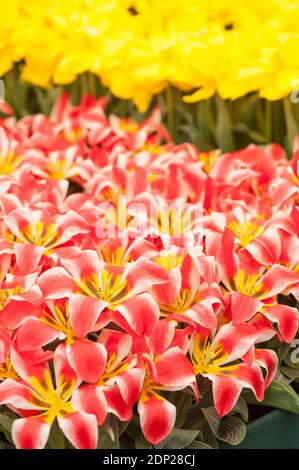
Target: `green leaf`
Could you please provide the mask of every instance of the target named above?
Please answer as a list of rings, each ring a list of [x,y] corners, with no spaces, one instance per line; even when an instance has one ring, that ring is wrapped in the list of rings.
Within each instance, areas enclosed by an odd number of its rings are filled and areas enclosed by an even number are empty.
[[[138,425],[131,421],[130,421],[128,426],[126,430],[126,432],[129,436],[131,439],[135,440],[138,434],[139,430],[140,429]]]
[[[278,350],[278,356],[281,362],[286,358],[290,350],[290,345],[283,343]]]
[[[206,394],[210,395],[212,391],[212,384],[210,380],[204,377],[198,376],[197,379],[197,386],[200,398],[202,399]],[[200,404],[202,404],[202,401],[200,401]]]
[[[299,414],[299,397],[292,387],[288,384],[276,381],[273,381],[267,390],[265,394],[265,398],[262,402],[258,402],[252,393],[244,393],[244,397],[247,403],[252,404],[257,404],[281,409],[298,414]]]
[[[204,442],[198,441],[195,440],[194,442],[185,448],[186,449],[212,449],[214,448]]]
[[[5,414],[0,414],[0,431],[2,431],[9,442],[13,444],[12,436],[11,435],[11,431],[13,422],[17,417],[18,416],[12,417],[8,416]],[[14,413],[11,414],[14,415]]]
[[[11,432],[12,426],[14,420],[11,418],[7,416],[2,414],[2,416],[0,413],[0,424],[2,428],[10,432]]]
[[[229,102],[224,101],[217,97],[216,103],[217,107],[217,122],[215,130],[215,134],[216,140],[218,147],[222,149],[224,152],[231,151],[235,150],[235,143],[233,134],[232,127],[231,117],[227,107]]]
[[[196,438],[200,432],[199,430],[194,430],[174,428],[170,434],[162,441],[158,444],[154,446],[157,449],[182,449],[186,447],[192,443]]]
[[[211,447],[215,449],[217,449],[219,446],[218,440],[208,424],[207,421],[204,420],[204,421],[201,428],[203,436],[203,441]]]
[[[129,437],[127,433],[123,433],[121,437],[120,438],[120,449],[129,449],[131,450],[135,448],[135,442]]]
[[[177,392],[171,392],[169,395],[168,400],[175,405],[177,411],[176,418],[175,427],[179,428],[184,427],[184,424],[188,413],[190,408],[191,408],[193,400],[192,396],[181,391]]]
[[[299,377],[299,370],[297,369],[292,368],[284,366],[280,366],[282,367],[280,369],[283,374],[289,379],[289,383],[290,383],[296,379],[298,379]]]
[[[235,112],[234,115],[234,122],[244,122],[247,126],[251,128],[254,124],[256,119],[256,108],[257,104],[260,100],[258,93],[254,93],[243,97],[233,102],[233,107]]]
[[[214,148],[214,146],[212,142],[207,138],[202,130],[198,128],[193,125],[189,125],[185,124],[187,125],[180,125],[179,130],[183,131],[186,135],[188,140],[190,141],[200,149],[200,151],[208,151]]]
[[[113,449],[118,447],[115,447],[115,443],[107,433],[99,431],[101,432],[99,434],[98,449]]]
[[[269,142],[267,138],[262,134],[256,130],[249,128],[245,123],[241,122],[236,124],[233,128],[234,131],[238,133],[243,133],[247,135],[249,137],[252,142],[259,144],[265,144]]]
[[[147,441],[143,435],[141,431],[138,419],[134,416],[134,421],[131,420],[126,430],[126,434],[135,442],[135,445],[136,449],[151,449],[153,448],[152,444]]]
[[[220,419],[221,420],[215,408],[213,407],[210,407],[206,408],[202,408],[202,412],[211,429],[216,436],[217,434],[220,423]]]
[[[200,424],[204,419],[200,406],[198,404],[194,404],[189,410],[186,420],[184,424],[185,428],[188,429],[200,429]]]
[[[212,448],[218,448],[218,443],[214,433],[211,428],[206,418],[203,413],[203,410],[201,409],[199,404],[194,404],[189,411],[188,416],[185,423],[185,428],[190,429],[200,429],[202,436],[202,440]],[[209,419],[209,410],[207,413]],[[221,419],[218,417],[219,421]],[[213,423],[213,418],[212,421]]]
[[[135,445],[136,449],[153,449],[153,445],[148,441],[147,440],[143,434],[140,428],[136,427]]]
[[[192,107],[196,107],[195,114],[195,121],[197,126],[203,133],[209,141],[214,141],[215,128],[216,124],[215,113],[212,108],[213,104],[213,99],[208,99],[200,102]]]
[[[109,424],[105,424],[103,427],[104,432],[108,435],[113,442],[115,441],[115,434],[112,428]]]
[[[244,422],[240,418],[233,416],[227,416],[222,419],[218,430],[217,437],[221,440],[234,446],[241,443],[245,437],[246,433],[246,426]]]
[[[299,370],[299,362],[297,362],[297,360],[296,355],[297,357],[295,346],[292,348],[288,345],[288,350],[285,356],[284,357],[284,363],[289,367],[296,370]],[[292,357],[292,353],[294,352],[295,354],[295,361]]]
[[[118,428],[119,436],[121,436],[126,430],[129,424],[129,421],[118,421]]]
[[[248,415],[249,415],[247,403],[246,402],[242,396],[240,396],[237,402],[232,411],[241,415],[242,419],[247,422],[248,420]]]
[[[51,449],[64,449],[65,447],[65,440],[64,435],[61,429],[58,424],[57,420],[55,420],[52,425],[51,428],[50,435],[48,440],[48,444]]]
[[[100,429],[99,444],[99,448],[106,449],[119,449],[119,437],[118,422],[117,418],[113,415],[109,415],[104,424]]]
[[[136,449],[153,449],[153,447],[150,442],[148,442],[145,438],[143,439],[137,438],[135,442],[135,445]]]
[[[193,119],[192,115],[190,111],[182,101],[178,101],[177,103],[176,101],[175,108],[176,112],[181,119],[182,120],[186,122],[187,124],[192,125]]]
[[[287,150],[289,157],[291,157],[293,152],[293,145],[296,134],[297,135],[298,131],[298,127],[293,114],[291,102],[289,96],[288,96],[283,99],[283,103],[285,119],[287,131],[286,140],[286,144]]]

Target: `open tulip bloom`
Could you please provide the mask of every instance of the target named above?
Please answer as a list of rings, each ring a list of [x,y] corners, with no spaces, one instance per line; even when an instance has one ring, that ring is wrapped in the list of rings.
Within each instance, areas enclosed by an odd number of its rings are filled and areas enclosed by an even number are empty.
[[[281,359],[276,352],[291,343],[298,333],[299,261],[299,221],[298,138],[295,143],[295,157],[289,162],[280,146],[262,148],[252,145],[235,153],[201,152],[191,144],[174,144],[161,123],[159,108],[144,122],[105,116],[105,101],[85,97],[78,106],[73,106],[65,94],[57,102],[50,118],[43,115],[1,119],[0,127],[0,409],[12,422],[11,439],[17,448],[53,447],[59,439],[61,447],[98,448],[113,416],[114,422],[129,422],[129,432],[155,446],[168,437],[175,426],[183,426],[182,407],[188,402],[193,410],[200,410],[207,393],[210,405],[219,421],[227,415],[237,415],[240,400],[249,393],[262,403],[267,389],[277,377]]]

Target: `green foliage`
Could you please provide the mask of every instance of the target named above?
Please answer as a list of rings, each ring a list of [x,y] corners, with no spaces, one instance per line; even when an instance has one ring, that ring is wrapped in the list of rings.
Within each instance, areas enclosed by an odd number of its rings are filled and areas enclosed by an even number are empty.
[[[268,406],[285,410],[294,413],[299,414],[299,397],[293,388],[288,384],[281,381],[273,381],[267,390],[265,394],[264,400],[262,402],[258,402],[251,392],[244,394],[247,403],[252,404]]]
[[[71,84],[63,86],[54,86],[50,89],[45,90],[27,83],[21,79],[19,66],[15,65],[13,69],[4,76],[6,100],[14,109],[17,117],[39,112],[49,115],[56,98],[63,90],[70,93],[73,103],[78,104],[82,96],[87,93],[97,97],[106,96],[108,100],[107,111],[122,117],[132,117],[138,121],[147,117],[156,104],[160,105],[163,115],[163,120],[174,140],[178,143],[185,141],[191,142],[198,146],[202,152],[219,147],[224,151],[231,151],[245,146],[251,143],[262,145],[274,142],[281,144],[291,157],[294,137],[299,131],[299,104],[292,104],[289,96],[279,101],[272,102],[259,98],[258,93],[251,93],[244,97],[234,100],[222,100],[217,96],[192,104],[184,103],[182,99],[183,93],[175,88],[169,87],[162,93],[154,98],[149,111],[142,115],[130,100],[116,99],[101,83],[98,77],[89,72],[80,75],[76,81]]]
[[[12,424],[14,420],[17,417],[12,413],[7,414],[9,413],[6,411],[2,411],[1,409],[0,416],[0,449],[6,448],[10,448],[13,443],[11,434]]]
[[[241,443],[245,437],[246,433],[246,426],[244,422],[240,418],[233,416],[228,416],[223,418],[218,429],[217,435],[218,439],[227,443],[234,446]]]
[[[193,443],[199,435],[202,439],[202,433],[198,430],[190,430],[186,429],[174,428],[170,434],[164,440],[154,447],[157,449],[183,449],[187,447]]]

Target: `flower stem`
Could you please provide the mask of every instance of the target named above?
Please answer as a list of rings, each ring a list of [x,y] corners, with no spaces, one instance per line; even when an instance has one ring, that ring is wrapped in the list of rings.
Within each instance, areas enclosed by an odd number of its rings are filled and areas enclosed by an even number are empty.
[[[174,109],[173,90],[171,86],[169,85],[166,89],[166,97],[167,117],[168,131],[169,131],[174,141],[175,139],[175,128]]]
[[[283,103],[285,120],[287,133],[286,138],[286,143],[288,155],[290,157],[292,156],[294,140],[297,133],[298,133],[298,129],[297,124],[294,117],[291,104],[290,97],[287,97],[283,98]]]
[[[88,72],[88,90],[90,94],[94,97],[96,97],[97,93],[96,86],[96,78],[95,76],[92,72]]]

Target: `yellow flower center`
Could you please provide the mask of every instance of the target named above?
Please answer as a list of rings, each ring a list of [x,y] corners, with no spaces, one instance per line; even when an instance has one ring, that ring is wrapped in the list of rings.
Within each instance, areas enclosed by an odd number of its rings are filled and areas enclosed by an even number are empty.
[[[125,249],[121,246],[120,246],[115,249],[111,249],[110,247],[104,247],[101,247],[100,252],[104,261],[108,264],[119,267],[126,265],[124,264],[130,261],[130,256],[128,255],[125,256]]]
[[[19,166],[23,159],[23,157],[21,156],[15,155],[15,153],[10,151],[7,155],[1,155],[0,153],[0,175],[9,174],[10,174]]]
[[[185,233],[192,231],[194,225],[194,221],[191,213],[177,209],[170,208],[162,211],[159,210],[157,213],[157,218],[151,218],[151,220],[157,228],[161,234],[168,234],[174,236],[180,236]]]
[[[34,228],[32,225],[28,225],[27,229],[22,231],[19,237],[17,237],[11,233],[7,237],[9,241],[13,242],[22,243],[27,243],[45,247],[50,251],[57,243],[59,236],[54,223],[47,226],[45,224],[43,221],[37,221]]]
[[[296,273],[298,273],[299,271],[299,264],[297,264],[293,267],[292,271]]]
[[[191,354],[191,360],[194,367],[194,371],[195,375],[202,374],[211,374],[216,375],[220,373],[225,373],[225,370],[233,370],[237,367],[234,365],[221,367],[221,364],[224,360],[227,355],[222,348],[220,343],[218,343],[211,348],[211,340],[207,337],[203,339],[200,335],[196,335],[194,342],[193,350]]]
[[[157,400],[164,400],[164,398],[153,390],[154,387],[148,386],[144,386],[141,392],[139,400],[142,402],[144,402],[152,398],[154,398]]]
[[[5,362],[1,364],[0,365],[0,378],[3,379],[9,378],[14,379],[18,379],[19,377],[15,370],[14,369],[11,362],[9,358],[6,358]]]
[[[139,128],[138,124],[133,121],[121,120],[119,122],[119,128],[125,132],[131,133],[135,133],[138,132]]]
[[[120,274],[116,275],[110,273],[106,270],[101,271],[101,280],[96,273],[90,277],[84,279],[80,282],[75,282],[80,289],[78,293],[87,295],[87,296],[100,299],[109,303],[109,308],[112,310],[116,310],[118,305],[125,299],[128,293],[128,286],[126,281],[122,280],[122,276]]]
[[[155,145],[151,143],[145,143],[138,151],[138,152],[143,151],[147,151],[153,155],[160,155],[164,150],[164,146],[159,145]]]
[[[294,183],[298,186],[299,186],[299,178],[294,174],[293,176],[292,174],[292,179]]]
[[[234,220],[231,220],[228,225],[228,226],[233,232],[238,239],[241,246],[245,248],[256,238],[264,232],[263,226],[247,221],[242,224]]]
[[[117,361],[117,357],[115,353],[113,353],[109,359],[106,365],[105,371],[102,376],[100,380],[97,383],[98,386],[104,385],[107,381],[116,376],[127,370],[129,363],[125,360],[124,360],[119,363],[115,362]]]
[[[252,274],[246,274],[244,270],[239,270],[236,274],[231,281],[226,283],[229,291],[236,291],[245,295],[254,297],[259,298],[265,294],[263,284],[259,280],[262,275]]]
[[[176,267],[179,267],[181,264],[184,256],[183,255],[177,256],[173,253],[171,252],[161,252],[159,256],[155,258],[155,261],[161,266],[168,271],[169,271]]]
[[[173,314],[173,313],[182,314],[187,310],[193,305],[199,301],[200,297],[199,292],[195,295],[191,293],[189,289],[185,288],[182,288],[178,296],[171,305],[163,305],[165,304],[160,305],[160,312],[162,316],[167,316]]]
[[[44,311],[44,316],[39,320],[48,325],[54,329],[63,333],[66,335],[68,344],[72,344],[76,339],[76,335],[71,326],[69,316],[69,312],[68,305],[66,302],[64,310],[60,309],[58,305],[54,305],[54,312],[50,313]]]
[[[143,385],[139,399],[142,402],[146,401],[152,398],[154,398],[158,400],[164,400],[164,398],[153,390],[163,390],[163,386],[160,385],[153,382],[150,374],[148,369],[148,365],[144,364],[146,372],[143,383]],[[158,361],[159,356],[157,354],[154,358],[154,363]]]
[[[149,184],[152,184],[155,180],[156,182],[157,177],[158,177],[157,173],[153,172],[152,173],[148,173],[147,176],[147,180]]]
[[[58,180],[63,179],[67,177],[67,173],[71,169],[68,167],[67,160],[63,158],[62,159],[52,160],[48,160],[46,164],[46,167],[48,172],[51,179]]]
[[[117,226],[119,229],[125,231],[128,226],[129,222],[132,220],[132,216],[129,215],[127,211],[127,207],[125,201],[121,198],[116,200],[115,206],[111,207],[109,207],[104,215],[105,221],[108,227],[110,223],[113,226]]]
[[[210,172],[212,169],[218,158],[219,154],[219,152],[215,151],[210,151],[208,152],[201,152],[198,154],[198,158],[203,164],[203,169],[205,172],[206,173],[210,173]]]
[[[3,310],[6,305],[7,301],[8,298],[14,295],[19,295],[23,293],[24,292],[24,288],[21,286],[17,286],[15,287],[4,289],[0,289],[0,311]]]
[[[120,194],[123,194],[122,190],[118,192],[113,190],[111,187],[107,186],[99,193],[99,199],[102,200],[106,200],[115,204],[117,204],[118,199]]]
[[[70,381],[63,378],[61,375],[56,390],[54,388],[50,372],[46,371],[43,379],[41,381],[36,377],[31,377],[30,381],[29,381],[32,388],[33,403],[38,406],[44,411],[43,416],[48,423],[52,423],[56,417],[63,417],[67,414],[74,412],[74,410],[69,400],[72,391],[73,391],[75,384],[74,380]]]
[[[81,128],[77,128],[79,129],[73,129],[65,131],[62,133],[65,138],[70,142],[74,143],[78,141],[82,136],[83,134],[83,129]]]

